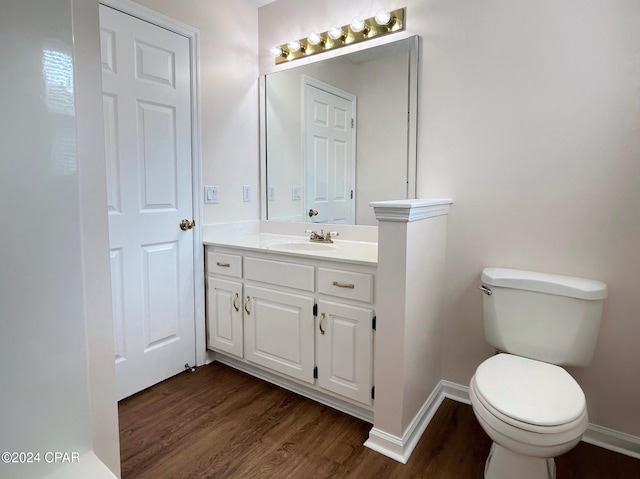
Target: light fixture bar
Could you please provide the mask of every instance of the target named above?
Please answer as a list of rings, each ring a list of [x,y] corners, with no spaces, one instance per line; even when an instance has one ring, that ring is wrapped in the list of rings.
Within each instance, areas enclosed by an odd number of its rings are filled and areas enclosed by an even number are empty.
[[[384,16],[379,12],[374,16],[364,20],[364,28],[357,24],[355,31],[351,24],[334,27],[326,32],[310,34],[308,38],[298,39],[295,48],[299,42],[300,48],[296,50],[291,47],[296,40],[272,48],[272,54],[279,48],[281,53],[274,55],[276,64],[291,61],[345,46],[357,43],[400,31],[405,30],[405,7],[388,12],[389,21],[382,25],[377,22],[382,18],[386,19],[386,11]],[[337,36],[336,32],[341,28],[343,34]]]

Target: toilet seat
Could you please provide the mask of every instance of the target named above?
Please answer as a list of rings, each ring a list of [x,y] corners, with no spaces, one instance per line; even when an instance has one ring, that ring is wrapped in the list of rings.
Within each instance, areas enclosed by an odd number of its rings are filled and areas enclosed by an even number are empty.
[[[574,379],[563,369],[555,365],[508,354],[499,354],[488,359],[479,366],[474,377],[474,387],[477,398],[492,415],[506,423],[518,428],[533,432],[554,434],[573,429],[585,420],[586,412],[586,402],[583,391]]]
[[[474,413],[483,429],[490,437],[492,441],[515,453],[530,457],[554,457],[568,451],[577,444],[588,425],[588,417],[586,409],[581,417],[570,423],[557,426],[539,426],[523,423],[518,423],[512,420],[507,422],[504,415],[496,414],[496,410],[486,406],[486,402],[478,395],[475,376],[471,379],[469,394]]]

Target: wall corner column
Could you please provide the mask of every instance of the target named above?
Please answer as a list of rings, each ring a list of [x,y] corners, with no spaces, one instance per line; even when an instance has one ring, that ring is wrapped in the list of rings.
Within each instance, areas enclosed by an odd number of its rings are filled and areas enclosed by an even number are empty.
[[[378,263],[376,283],[377,327],[375,338],[374,383],[376,390],[374,405],[374,425],[364,445],[403,463],[407,461],[436,408],[433,392],[442,377],[440,364],[442,336],[441,311],[446,239],[446,220],[452,199],[417,199],[412,200],[383,201],[370,203],[379,222],[378,238]]]

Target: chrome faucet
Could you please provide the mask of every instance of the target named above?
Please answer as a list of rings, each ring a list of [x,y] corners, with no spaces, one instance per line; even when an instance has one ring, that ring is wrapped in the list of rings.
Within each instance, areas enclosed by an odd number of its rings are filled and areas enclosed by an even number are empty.
[[[306,230],[305,232],[310,234],[310,241],[312,242],[333,243],[332,235],[336,236],[340,235],[336,232],[327,232],[326,235],[322,229],[320,233],[313,230]]]

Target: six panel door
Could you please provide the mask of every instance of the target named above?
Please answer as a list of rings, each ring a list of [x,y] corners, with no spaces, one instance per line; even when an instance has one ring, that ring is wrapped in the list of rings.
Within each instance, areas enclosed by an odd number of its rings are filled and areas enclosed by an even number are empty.
[[[191,89],[189,39],[108,7],[100,5],[100,29],[109,226],[113,299],[116,372],[120,399],[146,388],[184,370],[185,363],[195,363],[193,230],[181,231],[179,221],[193,217],[191,162]]]

